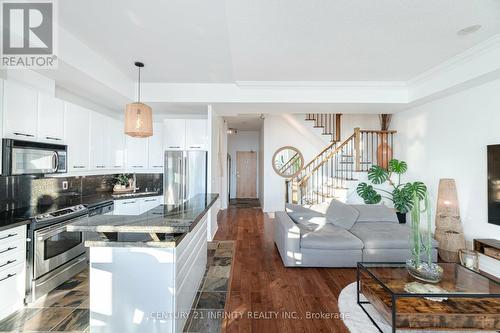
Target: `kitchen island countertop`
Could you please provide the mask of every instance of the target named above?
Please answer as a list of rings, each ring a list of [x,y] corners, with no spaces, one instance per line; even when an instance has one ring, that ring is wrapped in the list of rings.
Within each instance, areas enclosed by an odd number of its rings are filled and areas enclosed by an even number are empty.
[[[119,215],[100,215],[89,217],[89,219],[71,224],[67,226],[67,231],[110,233],[146,233],[169,234],[182,234],[191,231],[216,201],[220,195],[209,193],[197,195],[182,204],[176,205],[160,205],[140,215],[131,216]]]

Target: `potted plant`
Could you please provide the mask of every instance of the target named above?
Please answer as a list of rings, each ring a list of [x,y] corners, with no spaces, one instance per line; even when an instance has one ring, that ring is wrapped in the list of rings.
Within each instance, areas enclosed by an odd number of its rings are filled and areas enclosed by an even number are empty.
[[[413,195],[416,194],[419,200],[424,200],[427,188],[423,182],[417,181],[415,182],[401,183],[401,176],[408,170],[407,162],[395,159],[389,161],[387,170],[377,165],[372,166],[368,172],[368,178],[370,182],[376,185],[380,185],[387,182],[391,187],[392,191],[376,188],[364,182],[360,183],[357,188],[358,195],[363,199],[366,204],[377,204],[384,198],[392,201],[400,223],[406,223],[406,214],[411,211],[414,204],[414,200]]]
[[[411,258],[406,261],[406,266],[408,271],[412,276],[425,282],[436,283],[442,280],[443,270],[438,264],[432,262],[432,235],[431,214],[430,201],[428,197],[427,191],[425,191],[423,200],[415,190],[411,195],[412,197],[411,222],[410,244],[411,252]],[[427,226],[424,231],[421,227],[421,215],[425,213],[427,221]]]
[[[121,191],[126,190],[127,186],[129,185],[129,181],[130,175],[128,174],[120,174],[115,177],[115,184],[113,190],[116,191]]]

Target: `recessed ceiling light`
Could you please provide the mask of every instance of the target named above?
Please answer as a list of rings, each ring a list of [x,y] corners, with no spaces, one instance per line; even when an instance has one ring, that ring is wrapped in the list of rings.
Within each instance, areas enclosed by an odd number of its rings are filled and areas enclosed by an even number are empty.
[[[462,36],[463,36],[477,32],[482,26],[480,25],[473,25],[466,27],[462,29],[457,32],[457,35]]]

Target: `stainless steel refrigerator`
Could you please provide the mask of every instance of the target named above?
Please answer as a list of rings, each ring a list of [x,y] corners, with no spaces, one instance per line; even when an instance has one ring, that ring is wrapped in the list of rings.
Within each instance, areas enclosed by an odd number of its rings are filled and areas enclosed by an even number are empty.
[[[207,161],[208,151],[190,150],[188,151],[165,151],[165,155],[164,190],[165,204],[180,204],[191,198],[197,194],[206,193],[207,189]]]

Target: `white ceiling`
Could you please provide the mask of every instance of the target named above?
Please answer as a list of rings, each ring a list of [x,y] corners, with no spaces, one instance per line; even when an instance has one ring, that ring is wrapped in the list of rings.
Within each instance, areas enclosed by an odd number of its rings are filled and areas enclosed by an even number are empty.
[[[376,1],[358,0],[187,0],[65,0],[59,2],[59,21],[62,26],[133,79],[137,77],[132,61],[141,60],[146,63],[143,79],[152,82],[187,82],[282,81],[406,81],[459,53],[500,32],[500,0],[380,0]],[[482,28],[474,34],[463,36],[456,35],[458,30],[474,24],[481,24]]]
[[[225,121],[227,122],[228,128],[236,129],[239,131],[258,131],[261,129],[263,121],[260,117],[260,115],[239,115],[241,116],[236,116],[224,117]]]

